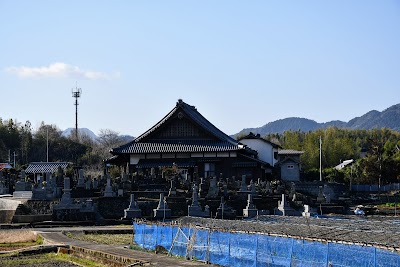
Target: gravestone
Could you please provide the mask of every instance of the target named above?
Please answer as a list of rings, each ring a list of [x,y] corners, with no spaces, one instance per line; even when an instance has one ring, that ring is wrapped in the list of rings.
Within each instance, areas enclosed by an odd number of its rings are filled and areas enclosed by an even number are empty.
[[[176,190],[175,183],[173,179],[171,179],[170,183],[170,187],[168,195],[168,197],[175,196],[176,196]]]
[[[331,202],[331,198],[330,193],[326,193],[324,194],[325,200],[325,202],[328,204],[332,203]]]
[[[39,175],[37,177],[37,181],[38,187],[42,187],[43,179],[43,177]]]
[[[223,184],[223,193],[226,198],[228,195],[228,185],[227,184]]]
[[[198,202],[198,198],[197,187],[196,185],[193,186],[192,199],[192,203],[188,208],[188,216],[199,217],[208,217],[210,216],[210,212],[208,206],[206,206],[204,212]]]
[[[282,194],[282,198],[281,201],[278,201],[278,208],[275,208],[275,215],[290,216],[296,215],[295,214],[295,210],[289,206],[288,202],[286,200],[286,195],[284,194]]]
[[[250,194],[254,196],[258,195],[255,184],[254,183],[252,179],[250,182]]]
[[[85,186],[84,176],[84,172],[83,169],[79,169],[78,176],[78,184],[75,186],[78,188],[84,188]]]
[[[107,178],[107,182],[104,193],[104,197],[113,197],[114,195],[114,194],[111,184],[110,178]]]
[[[93,180],[93,189],[97,189],[98,187],[98,180],[99,179],[95,178]]]
[[[21,170],[20,174],[22,182],[23,181],[27,180],[26,179],[26,174],[25,170]]]
[[[248,194],[248,196],[247,205],[245,209],[243,209],[243,217],[246,218],[250,218],[254,217],[258,215],[258,211],[256,207],[253,203],[252,194]]]
[[[62,194],[61,200],[59,205],[66,207],[72,204],[71,192],[70,183],[70,179],[69,177],[65,177],[64,180],[64,187],[62,191],[63,191],[63,196]]]
[[[124,217],[122,218],[127,219],[139,218],[142,216],[141,211],[138,206],[137,203],[134,198],[134,194],[131,194],[130,197],[130,203],[127,209],[124,210]]]
[[[208,192],[206,197],[209,198],[216,198],[218,196],[219,190],[217,186],[217,180],[216,182],[217,178],[216,177],[212,177],[210,180],[210,184]]]
[[[86,190],[90,190],[91,188],[91,180],[88,176],[88,179],[85,183],[85,188]]]
[[[164,195],[164,193],[160,193],[160,199],[158,205],[156,209],[153,209],[154,217],[155,218],[159,219],[163,219],[170,218],[171,216],[171,209],[169,209],[165,198]]]
[[[304,211],[302,212],[302,216],[305,217],[309,217],[314,214],[315,214],[315,213],[309,205],[304,205]]]
[[[32,183],[28,182],[25,181],[25,172],[22,172],[21,170],[21,179],[15,183],[15,190],[13,193],[13,197],[16,198],[21,198],[32,199],[33,194],[32,189]],[[3,188],[3,191],[5,191],[5,188]]]
[[[325,202],[325,198],[323,192],[323,186],[319,186],[319,192],[317,197],[317,201],[318,203],[322,203]]]
[[[226,204],[224,200],[224,197],[221,197],[221,201],[220,205],[217,210],[217,214],[216,217],[222,219],[235,219],[236,217],[236,210]]]
[[[242,192],[248,192],[248,190],[246,180],[246,175],[242,175],[242,179],[240,189],[239,191]]]

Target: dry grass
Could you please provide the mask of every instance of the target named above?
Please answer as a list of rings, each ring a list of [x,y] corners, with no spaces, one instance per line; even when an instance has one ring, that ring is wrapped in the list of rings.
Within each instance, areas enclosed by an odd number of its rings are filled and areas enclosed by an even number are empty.
[[[133,236],[132,234],[92,234],[74,233],[67,232],[66,235],[71,238],[83,241],[95,243],[99,244],[114,245],[128,245],[132,244]]]
[[[33,231],[25,230],[4,230],[0,231],[0,244],[11,243],[17,243],[34,242],[37,240],[37,236]]]

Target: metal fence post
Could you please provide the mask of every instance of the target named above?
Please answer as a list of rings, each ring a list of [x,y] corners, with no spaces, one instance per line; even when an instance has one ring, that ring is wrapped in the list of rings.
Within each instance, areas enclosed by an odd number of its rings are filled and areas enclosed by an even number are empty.
[[[329,246],[330,242],[327,242],[327,249],[326,262],[326,266],[329,266]]]
[[[290,266],[294,266],[293,261],[293,252],[294,240],[292,237],[291,241],[292,240],[290,252]]]
[[[157,225],[156,224],[156,228],[155,231],[156,229],[155,242],[155,246],[157,249],[158,241],[158,230],[159,226]]]
[[[231,247],[230,249],[231,245],[231,234],[229,233],[227,233],[228,237],[228,264],[229,266],[231,257],[230,253]]]
[[[207,246],[206,259],[206,263],[209,263],[210,261],[210,251],[211,239],[210,241],[211,237],[211,231],[210,229],[206,230],[208,231],[207,240]]]
[[[258,240],[259,234],[256,234],[256,239],[255,254],[255,266],[257,267],[258,265],[258,260],[257,262],[258,258]]]

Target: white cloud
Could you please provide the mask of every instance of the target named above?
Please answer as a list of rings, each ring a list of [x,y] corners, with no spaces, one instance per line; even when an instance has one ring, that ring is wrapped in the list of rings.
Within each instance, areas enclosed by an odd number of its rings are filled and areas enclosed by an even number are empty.
[[[48,65],[50,66],[36,67],[28,67],[24,66],[16,67],[6,67],[4,71],[15,74],[20,77],[25,78],[30,78],[53,77],[62,77],[83,78],[91,80],[107,79],[120,78],[120,72],[108,73],[98,72],[90,70],[83,70],[76,66],[73,66],[62,62],[59,62]]]

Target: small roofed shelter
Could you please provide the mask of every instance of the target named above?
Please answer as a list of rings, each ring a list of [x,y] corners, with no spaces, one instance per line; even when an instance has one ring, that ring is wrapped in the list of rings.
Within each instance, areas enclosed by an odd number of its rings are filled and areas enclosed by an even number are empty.
[[[66,168],[70,166],[71,163],[67,162],[33,162],[28,165],[28,166],[25,171],[26,174],[33,174],[35,180],[36,182],[36,176],[37,174],[41,174],[43,175],[47,173],[56,173],[60,167],[63,171],[65,173]]]
[[[7,170],[8,169],[12,169],[13,167],[8,163],[0,163],[0,171]]]
[[[114,148],[110,151],[113,156],[108,163],[120,163],[120,165],[127,164],[131,173],[137,171],[145,173],[151,169],[159,172],[163,168],[172,167],[177,169],[181,172],[200,177],[219,176],[221,172],[226,177],[246,175],[256,178],[263,176],[263,169],[270,165],[257,157],[257,152],[222,132],[199,113],[195,107],[188,104],[179,99],[175,106],[170,112],[151,128],[132,141],[119,147]]]
[[[290,149],[286,149],[286,150],[283,149],[278,151],[278,154],[279,160],[277,164],[280,168],[281,174],[281,180],[288,181],[300,181],[300,177],[301,165],[300,156],[305,152],[303,151],[299,151]]]

